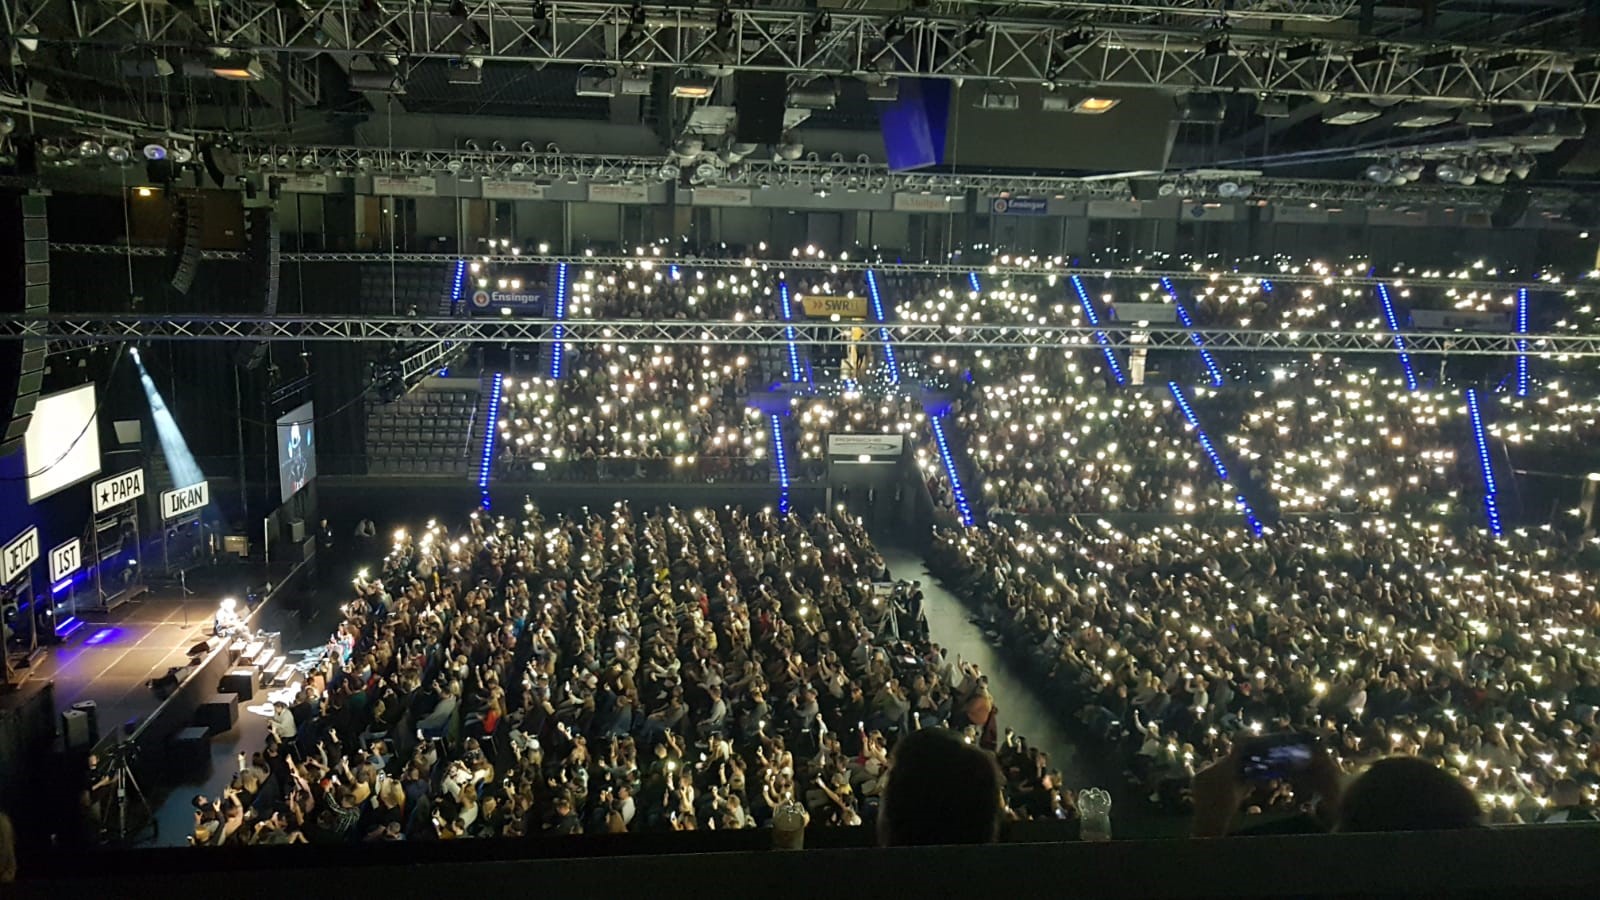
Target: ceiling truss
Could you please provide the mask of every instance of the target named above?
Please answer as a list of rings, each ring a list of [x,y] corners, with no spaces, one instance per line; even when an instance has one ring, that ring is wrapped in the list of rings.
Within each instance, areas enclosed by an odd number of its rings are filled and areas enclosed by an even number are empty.
[[[36,318],[0,317],[0,340],[45,339],[55,346],[114,341],[279,341],[513,343],[536,344],[555,342],[551,320],[376,317],[228,317],[174,315],[166,316],[62,315]],[[1154,349],[1193,352],[1197,334],[1208,349],[1220,352],[1393,355],[1393,335],[1380,330],[1307,330],[1205,329],[1192,331],[1178,326],[1107,323],[1101,327],[925,324],[897,324],[889,327],[894,344],[907,347],[966,348]],[[563,322],[565,343],[680,344],[739,346],[790,341],[810,345],[851,344],[852,323],[788,323],[779,321],[695,322],[676,320],[569,321]],[[1414,356],[1516,356],[1520,351],[1540,359],[1600,358],[1600,336],[1437,333],[1406,331],[1406,351]]]
[[[1228,91],[1301,97],[1557,108],[1600,108],[1600,75],[1587,56],[1536,48],[1373,40],[1345,33],[1316,36],[1269,30],[1271,9],[1330,5],[1290,3],[1253,6],[1264,18],[1231,12],[1226,25],[1191,15],[1160,15],[1156,4],[1072,3],[1079,16],[1056,18],[1042,5],[1023,7],[1018,17],[984,19],[980,15],[830,9],[824,29],[819,12],[807,10],[532,0],[463,0],[458,5],[415,0],[301,0],[273,3],[219,0],[194,6],[143,2],[87,3],[75,0],[0,0],[10,30],[37,28],[40,43],[100,47],[118,53],[138,48],[192,53],[195,44],[177,25],[198,22],[215,46],[246,52],[402,61],[449,59],[464,65],[489,61],[586,64],[619,67],[778,71],[804,75],[900,75],[980,81]],[[1198,1],[1178,4],[1185,13],[1199,8]]]

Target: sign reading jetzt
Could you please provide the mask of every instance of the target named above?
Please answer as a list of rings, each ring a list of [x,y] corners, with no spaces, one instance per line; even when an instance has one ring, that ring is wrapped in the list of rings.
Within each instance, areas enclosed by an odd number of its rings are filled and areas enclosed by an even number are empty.
[[[27,531],[12,540],[0,552],[0,582],[9,583],[25,572],[39,558],[39,533],[37,527],[30,527]]]
[[[202,481],[196,484],[160,494],[163,520],[170,520],[199,510],[209,505],[209,489],[208,482]]]

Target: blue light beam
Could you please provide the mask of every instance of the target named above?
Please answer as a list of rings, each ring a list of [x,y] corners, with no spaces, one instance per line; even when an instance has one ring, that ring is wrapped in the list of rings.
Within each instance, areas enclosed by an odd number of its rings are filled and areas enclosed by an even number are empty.
[[[1501,537],[1503,532],[1497,502],[1497,488],[1488,447],[1488,443],[1481,416],[1476,388],[1468,388],[1465,392],[1469,414],[1485,489],[1485,511],[1490,531],[1496,537]]]
[[[556,277],[556,288],[554,302],[554,318],[557,323],[553,327],[555,340],[552,344],[550,370],[550,377],[555,380],[561,380],[564,372],[564,337],[566,333],[565,325],[559,324],[567,318],[568,281],[568,263],[558,263]]]
[[[957,507],[959,518],[963,526],[968,527],[974,525],[974,517],[963,488],[954,459],[948,445],[943,425],[945,414],[928,417],[941,456]]]
[[[1220,455],[1200,423],[1198,417],[1177,382],[1169,382],[1168,387],[1183,416],[1192,428],[1199,443],[1212,464],[1216,473],[1226,485],[1230,482],[1228,470]],[[1253,534],[1260,537],[1264,527],[1242,493],[1236,495],[1235,501]]]
[[[1530,389],[1530,364],[1527,352],[1528,342],[1525,337],[1529,332],[1530,303],[1527,288],[1519,288],[1517,294],[1515,329],[1518,336],[1516,343],[1517,348],[1516,365],[1516,396],[1528,397]]]
[[[1219,368],[1205,346],[1202,338],[1194,329],[1192,317],[1179,298],[1179,294],[1169,278],[1163,277],[1161,283],[1173,301],[1178,318],[1183,326],[1187,329],[1192,343],[1198,348],[1200,357],[1210,376],[1212,387],[1221,387],[1225,380]]]
[[[866,280],[873,312],[877,322],[881,325],[889,321],[885,313],[874,270],[869,269],[866,273]],[[891,340],[890,330],[886,327],[880,327],[879,331],[892,384],[898,385],[900,381],[900,371]]]
[[[797,335],[793,324],[785,324],[785,330],[790,368],[789,377],[791,382],[811,382],[809,368],[802,368],[797,343]],[[781,280],[779,284],[780,309],[784,323],[793,323],[793,314],[790,292],[786,282]]]
[[[1418,382],[1407,351],[1404,338],[1400,330],[1397,316],[1387,286],[1379,283],[1376,288],[1385,319],[1392,334],[1395,347],[1403,369],[1408,390],[1415,391],[1418,387]]]
[[[151,408],[152,421],[172,478],[174,488],[189,487],[206,479],[196,461],[179,427],[139,356],[136,352],[130,355],[137,368],[140,382]]]
[[[1122,386],[1126,384],[1126,379],[1116,355],[1105,332],[1097,330],[1094,335],[1097,342],[1101,345],[1105,357],[1118,385]],[[1079,299],[1081,307],[1090,325],[1097,328],[1101,325],[1098,315],[1078,275],[1071,275],[1070,281]]]
[[[787,467],[787,452],[785,444],[781,416],[776,413],[769,413],[769,419],[773,443],[773,456],[779,476],[780,495],[778,508],[780,515],[786,515],[789,510],[789,499],[790,479]]]
[[[491,506],[489,488],[490,478],[493,466],[494,452],[498,434],[498,417],[501,405],[504,377],[501,373],[495,373],[486,420],[486,427],[478,481],[482,507],[487,510]]]

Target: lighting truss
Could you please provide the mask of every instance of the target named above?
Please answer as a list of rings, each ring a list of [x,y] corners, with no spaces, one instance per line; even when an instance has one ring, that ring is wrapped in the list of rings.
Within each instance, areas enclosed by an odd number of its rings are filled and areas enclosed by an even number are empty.
[[[612,183],[647,183],[661,180],[657,173],[667,157],[650,156],[435,149],[396,149],[348,146],[258,145],[241,148],[238,154],[245,170],[269,176],[320,174],[342,177],[365,175],[424,175]],[[1133,199],[1128,181],[1041,175],[1004,175],[946,172],[891,172],[886,164],[862,157],[851,161],[838,156],[832,160],[745,160],[739,166],[718,172],[716,185],[748,188],[791,187],[964,196],[968,190],[991,196],[1004,192],[1055,195],[1072,199]],[[1438,204],[1466,207],[1496,207],[1504,192],[1492,186],[1432,185],[1385,186],[1366,181],[1257,177],[1217,170],[1203,176],[1186,176],[1181,180],[1193,190],[1188,199],[1223,199],[1216,186],[1225,181],[1249,183],[1253,200],[1333,205]],[[1532,188],[1531,205],[1559,210],[1580,198],[1579,193],[1563,188]]]
[[[446,366],[467,345],[461,342],[441,340],[432,342],[408,354],[399,364],[403,380],[408,384],[414,383],[415,379]]]
[[[1270,30],[1275,8],[1293,11],[1303,3],[1247,4],[1260,18],[1231,10],[1227,52],[1207,55],[1204,23],[1192,15],[1162,15],[1166,4],[1101,2],[1069,4],[1079,16],[1067,17],[1041,3],[1028,4],[1014,15],[984,19],[981,33],[972,31],[976,10],[878,12],[862,9],[830,9],[830,29],[813,33],[813,10],[533,0],[466,0],[451,7],[429,0],[300,0],[294,3],[217,0],[206,4],[81,3],[76,0],[1,0],[9,33],[32,24],[44,44],[100,47],[120,53],[135,49],[189,50],[197,29],[214,45],[262,55],[463,59],[678,69],[694,66],[818,75],[885,73],[949,79],[1255,92],[1308,97],[1577,108],[1600,107],[1600,75],[1560,51],[1524,47],[1451,45],[1459,52],[1443,65],[1420,65],[1437,44],[1387,39],[1376,58],[1355,55],[1374,46],[1372,39],[1330,27],[1327,34]],[[1514,66],[1483,65],[1516,50]],[[1285,53],[1310,41],[1316,46],[1310,55]],[[1197,0],[1177,4],[1186,14],[1203,5]],[[1331,14],[1344,4],[1309,4]],[[644,24],[632,25],[637,9]]]
[[[551,343],[557,341],[550,320],[371,317],[145,315],[133,316],[75,314],[40,317],[0,317],[0,341],[39,337],[61,345],[107,341],[225,341]],[[1057,348],[1066,350],[1149,349],[1194,352],[1191,334],[1200,334],[1212,352],[1262,352],[1300,354],[1393,354],[1392,333],[1380,330],[1309,330],[1303,331],[1215,328],[1191,330],[1180,325],[1103,322],[1096,326],[969,324],[892,324],[889,328],[896,345],[916,347]],[[587,343],[644,344],[784,345],[790,338],[805,345],[844,345],[851,342],[851,326],[822,323],[789,323],[777,320],[695,322],[679,320],[566,320],[560,341],[569,345]],[[1549,334],[1428,333],[1406,332],[1408,354],[1417,355],[1516,356],[1524,343],[1530,356],[1560,359],[1600,357],[1600,336]]]
[[[467,253],[469,257],[493,264],[564,263],[595,267],[679,264],[709,271],[760,269],[786,271],[864,272],[869,267],[887,275],[969,278],[973,274],[970,264],[917,263],[826,259],[803,257],[787,259],[665,258],[624,255],[594,255]],[[1401,280],[1410,288],[1506,291],[1522,289],[1541,291],[1569,291],[1584,295],[1600,292],[1600,282],[1510,281],[1396,274],[1356,275],[1314,271],[1304,266],[1301,271],[1253,271],[1231,268],[1214,273],[1231,281],[1372,288],[1379,284],[1392,285]],[[993,265],[982,267],[983,277],[1079,277],[1154,283],[1163,278],[1194,280],[1210,278],[1212,270],[1187,268],[1170,269],[1136,266],[1070,266],[1048,263]],[[281,252],[281,263],[373,263],[440,264],[460,260],[461,253],[319,252]],[[165,248],[114,244],[61,243],[50,244],[51,254],[80,254],[149,257],[163,257],[171,252]],[[238,261],[245,258],[243,251],[207,251],[201,253],[202,260]]]

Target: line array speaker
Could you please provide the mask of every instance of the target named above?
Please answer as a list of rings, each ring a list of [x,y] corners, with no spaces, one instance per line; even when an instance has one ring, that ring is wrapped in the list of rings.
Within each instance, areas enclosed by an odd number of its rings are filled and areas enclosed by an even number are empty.
[[[181,294],[187,294],[192,286],[200,261],[205,204],[202,198],[195,196],[180,197],[176,210],[181,218],[181,229],[174,229],[174,233],[181,233],[181,242],[176,249],[175,257],[176,261],[170,280],[171,287]]]
[[[15,198],[4,216],[6,224],[0,243],[12,248],[8,254],[13,262],[0,279],[11,282],[11,290],[0,290],[0,307],[8,313],[42,317],[50,312],[50,286],[48,227],[45,194],[29,193]],[[0,342],[0,417],[3,433],[0,437],[0,456],[19,448],[29,425],[42,384],[48,345],[43,339]]]
[[[247,210],[249,276],[251,283],[263,285],[261,315],[276,316],[278,303],[281,237],[275,211],[272,207],[259,207]],[[257,368],[265,361],[268,345],[264,342],[241,346],[237,359],[238,365],[247,369]]]

